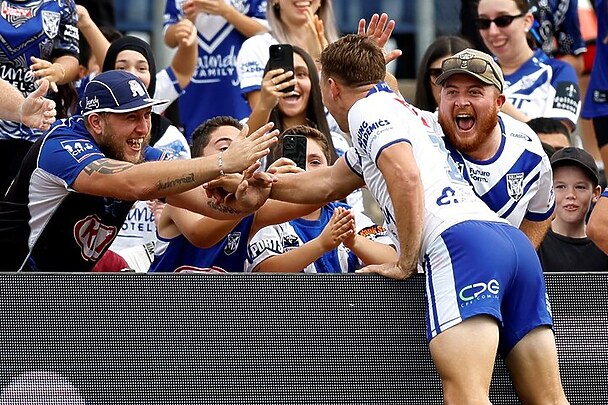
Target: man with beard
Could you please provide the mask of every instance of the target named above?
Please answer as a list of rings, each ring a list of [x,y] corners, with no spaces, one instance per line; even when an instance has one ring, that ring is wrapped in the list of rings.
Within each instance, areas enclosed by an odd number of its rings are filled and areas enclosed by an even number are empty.
[[[440,138],[418,110],[393,93],[384,81],[386,72],[383,52],[369,35],[348,35],[329,45],[320,55],[321,73],[320,84],[324,103],[343,131],[351,132],[353,146],[331,166],[303,173],[276,176],[270,190],[270,198],[299,203],[313,204],[338,200],[366,184],[380,206],[389,233],[399,250],[399,261],[363,268],[359,273],[378,273],[392,278],[403,279],[416,274],[418,263],[425,269],[428,307],[427,332],[432,357],[441,378],[445,404],[489,404],[488,393],[497,350],[505,359],[517,391],[524,403],[567,404],[560,380],[555,344],[543,275],[536,253],[524,234],[501,218],[476,196],[470,184],[461,176]],[[223,179],[206,184],[208,191],[227,184]]]
[[[526,234],[536,249],[540,245],[550,225],[555,202],[552,186],[552,173],[549,160],[538,137],[529,126],[499,111],[506,99],[502,92],[504,83],[501,70],[490,55],[473,49],[466,49],[445,60],[442,65],[443,72],[436,81],[442,88],[439,110],[439,125],[431,118],[437,132],[445,134],[445,144],[464,178],[472,184],[475,191],[490,208]]]
[[[189,160],[154,161],[162,158],[163,153],[148,146],[151,107],[165,102],[150,98],[141,80],[126,71],[107,71],[87,84],[81,104],[83,115],[56,122],[47,134],[33,145],[0,206],[0,244],[3,254],[2,270],[61,271],[89,271],[110,246],[134,201],[165,198],[174,205],[193,210],[218,219],[246,216],[264,202],[241,191],[221,206],[209,201],[198,186],[216,177],[229,173],[251,172],[259,166],[256,162],[269,152],[269,147],[276,143],[276,130],[265,134],[273,125],[267,125],[246,138],[246,127],[228,149],[215,155]]]

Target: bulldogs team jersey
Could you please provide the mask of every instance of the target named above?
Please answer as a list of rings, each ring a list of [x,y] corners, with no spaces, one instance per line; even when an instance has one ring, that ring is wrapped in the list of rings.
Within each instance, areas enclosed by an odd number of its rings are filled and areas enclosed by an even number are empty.
[[[32,56],[49,61],[63,55],[71,55],[77,58],[79,52],[78,39],[77,18],[74,0],[65,0],[57,1],[40,0],[36,1],[0,1],[0,77],[10,83],[26,97],[34,91],[36,78],[32,74],[30,68]],[[15,122],[0,120],[0,139],[21,138],[33,142],[41,135],[42,131],[30,129],[22,124]]]
[[[608,38],[608,0],[595,0],[598,30],[596,52],[588,88],[585,94],[585,99],[582,113],[582,117],[588,119],[605,116],[608,116],[608,68],[608,44],[605,39]]]
[[[385,83],[379,83],[369,92],[367,97],[359,100],[351,107],[348,116],[353,145],[345,154],[346,161],[353,172],[362,177],[378,203],[385,220],[385,225],[395,245],[399,247],[395,212],[382,174],[376,164],[383,150],[398,142],[407,142],[411,144],[424,189],[425,208],[422,241],[422,251],[445,230],[458,223],[469,220],[480,220],[506,222],[489,209],[475,194],[470,184],[464,179],[451,158],[441,139],[421,115],[419,110],[395,95]]]
[[[198,61],[194,75],[184,93],[180,98],[179,113],[186,137],[190,142],[192,133],[198,125],[210,118],[221,115],[226,115],[241,119],[249,116],[250,112],[249,106],[240,94],[239,78],[237,73],[236,58],[246,37],[242,34],[231,24],[221,16],[200,12],[196,16],[195,26],[198,32]],[[240,13],[256,20],[262,24],[267,25],[265,18],[266,0],[218,0],[227,2]],[[167,0],[164,18],[164,27],[176,24],[180,19],[185,18],[182,11],[185,0]]]
[[[246,40],[243,44],[237,58],[237,66],[241,90],[243,97],[248,93],[260,90],[264,74],[264,70],[269,58],[269,45],[278,44],[278,41],[268,32],[256,35]]]
[[[554,50],[554,39],[557,39],[557,52],[562,55],[578,55],[586,51],[586,45],[581,33],[578,12],[578,0],[542,0],[529,3],[538,9],[534,13],[540,23],[537,28],[536,23],[531,30],[538,36],[537,42],[541,42],[541,47],[546,54],[551,55]]]
[[[247,253],[247,244],[255,215],[249,215],[243,219],[217,244],[209,248],[200,248],[194,245],[182,234],[170,239],[163,238],[159,236],[156,251],[159,252],[150,266],[149,272],[169,272],[198,269],[218,268],[228,272],[243,272]]]
[[[0,242],[5,250],[3,268],[13,270],[24,269],[44,271],[89,271],[108,248],[118,233],[133,202],[79,193],[70,187],[87,165],[105,156],[85,127],[81,115],[57,121],[46,136],[36,141],[26,156],[20,171],[0,205]],[[147,148],[145,160],[160,160],[164,154],[153,148]]]
[[[319,236],[329,222],[335,209],[339,207],[350,208],[347,204],[331,203],[321,207],[321,214],[319,220],[309,220],[301,218],[280,224],[265,227],[258,231],[249,244],[247,258],[246,271],[251,272],[261,263],[268,258],[284,253],[297,248]],[[306,273],[351,273],[363,265],[356,255],[341,243],[337,248],[328,252],[302,270]],[[374,241],[386,244],[393,244],[384,229],[376,224],[368,217],[358,212],[353,212],[355,218],[356,232],[360,235]]]
[[[568,120],[573,128],[575,127],[580,113],[581,105],[581,97],[576,73],[573,67],[566,62],[550,58],[539,49],[535,51],[534,55],[515,72],[504,76],[505,86],[504,93],[508,100],[519,110],[523,112],[530,118],[543,117],[549,117]]]
[[[514,227],[519,227],[524,218],[533,221],[543,221],[551,216],[555,204],[553,190],[552,172],[549,160],[537,135],[528,125],[501,113],[498,117],[502,135],[499,149],[491,159],[484,161],[478,161],[458,151],[445,139],[445,144],[464,177],[472,184],[475,191],[486,204],[501,217],[507,219]],[[441,132],[441,127],[437,124],[436,130]]]

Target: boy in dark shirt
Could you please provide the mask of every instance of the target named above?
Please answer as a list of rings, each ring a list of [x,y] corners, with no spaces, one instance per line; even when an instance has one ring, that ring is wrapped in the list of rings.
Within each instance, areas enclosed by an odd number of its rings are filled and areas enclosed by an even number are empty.
[[[544,271],[548,272],[561,271],[608,271],[608,256],[604,253],[587,237],[585,220],[592,204],[598,200],[601,191],[598,168],[592,156],[585,151],[575,147],[566,147],[555,152],[551,158],[556,206],[555,207],[555,216],[550,229],[537,251]]]

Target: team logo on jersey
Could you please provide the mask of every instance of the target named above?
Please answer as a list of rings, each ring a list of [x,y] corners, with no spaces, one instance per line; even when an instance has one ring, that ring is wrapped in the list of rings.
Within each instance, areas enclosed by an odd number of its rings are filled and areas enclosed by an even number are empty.
[[[46,10],[42,10],[41,12],[43,27],[44,32],[46,33],[48,37],[52,39],[56,37],[59,31],[60,19],[60,13]]]
[[[227,240],[226,244],[224,248],[224,252],[226,255],[230,255],[236,252],[237,248],[238,248],[241,237],[241,232],[234,232],[227,235]]]
[[[524,172],[520,173],[506,174],[507,186],[508,195],[516,201],[519,201],[523,194],[523,186]]]
[[[97,215],[90,215],[76,223],[74,227],[74,238],[81,250],[81,254],[82,258],[88,261],[97,261],[113,241],[118,232],[117,228],[113,226],[108,226],[103,223]]]
[[[283,238],[283,244],[285,251],[299,247],[299,243],[298,238],[294,235],[286,234]]]
[[[128,83],[133,97],[141,97],[146,96],[146,92],[140,83],[136,80],[129,80],[129,82]]]
[[[90,141],[85,139],[76,140],[62,141],[61,146],[79,163],[94,154],[98,154],[99,153]]]

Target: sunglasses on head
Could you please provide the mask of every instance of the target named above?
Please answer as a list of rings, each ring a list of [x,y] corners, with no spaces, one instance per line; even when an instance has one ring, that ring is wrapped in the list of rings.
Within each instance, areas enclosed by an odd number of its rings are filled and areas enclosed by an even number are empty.
[[[462,59],[458,57],[452,57],[443,61],[442,66],[442,71],[445,72],[456,69],[465,69],[472,73],[479,74],[484,74],[487,68],[490,68],[495,78],[499,81],[501,81],[497,79],[500,77],[493,67],[488,61],[479,58],[473,57],[475,58]]]
[[[488,30],[493,22],[498,28],[504,28],[510,25],[514,20],[514,19],[522,17],[526,15],[526,13],[522,13],[517,15],[504,15],[494,18],[496,19],[478,18],[475,20],[477,28],[481,30]]]

